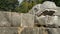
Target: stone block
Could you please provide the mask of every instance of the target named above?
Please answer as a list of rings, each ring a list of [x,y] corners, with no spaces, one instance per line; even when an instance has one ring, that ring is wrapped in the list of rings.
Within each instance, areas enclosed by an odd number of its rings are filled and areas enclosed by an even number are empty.
[[[21,22],[21,17],[19,13],[13,12],[6,12],[2,11],[4,12],[0,12],[0,26],[3,27],[1,26],[6,27],[19,27]]]
[[[34,25],[34,16],[31,14],[27,14],[29,13],[23,14],[22,12],[21,17],[21,27],[33,27]]]
[[[8,17],[7,19],[8,16],[4,14],[8,14],[4,12],[1,12],[0,10],[0,26],[3,27],[1,26],[6,27],[4,26],[8,27],[6,26],[11,26],[11,22],[10,24]]]
[[[19,33],[22,34],[46,34],[48,33],[44,30],[46,29],[38,28],[34,27],[36,28],[25,28]]]
[[[59,27],[60,25],[60,15],[58,18],[58,23],[57,23]]]
[[[18,34],[18,28],[16,27],[0,27],[0,34]]]
[[[48,31],[47,29],[48,34],[60,34],[60,28],[48,28]]]
[[[15,27],[19,27],[21,23],[21,15],[18,13],[12,12],[11,15],[11,24],[14,28],[15,25]]]

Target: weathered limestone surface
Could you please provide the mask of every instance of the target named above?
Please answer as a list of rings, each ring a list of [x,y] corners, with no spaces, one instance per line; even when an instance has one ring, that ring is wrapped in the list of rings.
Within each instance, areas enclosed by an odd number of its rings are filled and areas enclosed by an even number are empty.
[[[60,16],[58,16],[58,21],[57,25],[59,25],[60,27]]]
[[[60,34],[60,28],[43,28],[39,27],[41,28],[25,28],[19,33],[22,34]]]
[[[12,11],[11,16],[11,22],[12,26],[14,26],[19,27],[21,24],[21,15],[18,13],[13,13]]]
[[[5,27],[3,26],[7,27],[11,26],[9,27],[13,26],[11,27],[15,27],[24,26],[22,27],[26,26],[28,27],[29,26],[33,26],[34,24],[34,16],[30,14],[26,14],[13,12],[3,12],[5,11],[1,12],[0,10],[0,26],[3,27],[1,26]]]
[[[33,27],[34,25],[34,16],[31,14],[26,13],[28,14],[23,14],[22,12],[21,17],[21,27]]]
[[[31,14],[25,13],[24,14],[22,13],[10,12],[0,11],[0,34],[60,34],[60,27],[59,29],[60,25],[60,12],[57,12],[55,15],[51,16],[45,16],[47,15],[43,16],[37,16],[42,13],[42,9],[44,11],[46,9],[51,10],[49,9],[56,10],[57,7],[54,2],[47,1],[42,4],[39,4],[35,6],[30,10],[33,12],[28,12]],[[35,24],[36,23],[40,25],[37,25],[37,28]],[[60,11],[60,9],[57,9],[57,11]],[[37,14],[37,15],[36,16],[36,14]],[[47,26],[48,25],[50,26]],[[59,27],[58,28],[58,26],[59,26]]]
[[[24,28],[21,32],[20,34],[47,34],[47,30],[46,32],[44,28],[38,28],[34,27],[36,28]]]
[[[15,27],[20,26],[21,20],[20,14],[15,12],[6,12],[2,11],[4,12],[0,11],[0,26],[14,26]]]
[[[57,9],[57,7],[55,3],[50,1],[46,1],[44,2],[43,2],[40,8],[44,10],[45,9]]]
[[[22,32],[20,33],[23,34],[37,34],[38,33],[38,29],[30,28],[24,28]]]
[[[10,23],[8,18],[10,18],[7,15],[5,15],[5,13],[0,11],[0,26],[11,26],[11,23]],[[7,18],[8,17],[8,18]],[[7,18],[7,19],[6,19]]]
[[[60,34],[60,28],[50,28],[38,27],[32,27],[34,28],[28,27],[30,28],[26,27],[28,28],[22,27],[24,28],[12,27],[0,27],[0,34]]]
[[[0,27],[0,34],[18,34],[18,28],[16,27]]]
[[[48,34],[60,34],[60,28],[48,28],[48,31],[47,29]]]
[[[44,25],[46,25],[51,24],[49,25],[55,24],[55,25],[59,23],[58,20],[58,16],[42,16],[38,17],[39,24]],[[60,18],[59,17],[59,19],[60,19]]]
[[[41,11],[41,7],[40,9],[41,4],[36,4],[38,5],[33,6],[31,10],[30,9],[28,13],[33,15],[37,14],[37,12]]]

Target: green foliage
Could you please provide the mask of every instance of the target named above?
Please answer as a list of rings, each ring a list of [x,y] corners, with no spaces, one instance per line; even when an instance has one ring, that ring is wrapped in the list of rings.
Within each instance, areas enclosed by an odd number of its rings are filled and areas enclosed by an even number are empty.
[[[36,0],[37,4],[41,3],[45,0]]]
[[[42,3],[45,1],[51,1],[55,2],[57,6],[60,6],[60,0],[25,0],[19,5],[21,6],[18,6],[19,4],[18,0],[0,0],[0,12],[1,10],[5,11],[9,11],[9,10],[22,13],[27,13],[34,5]]]
[[[14,10],[17,5],[18,5],[18,1],[16,0],[0,0],[0,10],[6,10],[4,11],[10,10]]]
[[[26,13],[35,5],[42,2],[42,0],[30,0],[28,1],[24,0],[20,5],[20,6],[15,9],[19,9],[17,11],[22,13]]]
[[[34,5],[42,3],[45,1],[51,1],[55,2],[57,6],[60,6],[60,0],[24,0],[20,5],[19,7],[16,7],[16,11],[20,12],[21,13],[27,13]]]
[[[55,5],[60,6],[60,0],[52,0],[57,4]]]

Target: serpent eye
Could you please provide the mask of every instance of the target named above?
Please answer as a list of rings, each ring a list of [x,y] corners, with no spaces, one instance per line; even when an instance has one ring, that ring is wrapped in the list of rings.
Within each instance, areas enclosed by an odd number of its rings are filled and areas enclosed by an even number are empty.
[[[55,12],[56,11],[51,11],[45,10],[45,11],[38,15],[38,17],[42,15],[46,16],[47,15],[52,16]]]
[[[47,15],[51,16],[56,12],[54,11],[50,11],[46,10],[41,14],[43,15]]]
[[[56,11],[49,11],[47,15],[52,16],[55,12]]]
[[[45,15],[49,14],[48,13],[48,11],[46,10],[42,13]]]

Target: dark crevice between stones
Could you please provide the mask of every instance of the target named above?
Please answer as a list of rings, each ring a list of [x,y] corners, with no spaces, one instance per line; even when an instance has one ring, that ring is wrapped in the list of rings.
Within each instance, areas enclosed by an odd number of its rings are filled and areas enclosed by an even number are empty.
[[[36,27],[48,27],[45,25],[35,24]]]
[[[37,27],[41,27],[41,25],[36,25]]]
[[[45,25],[35,24],[35,27],[42,27],[42,26],[46,28],[60,28],[60,26],[55,26],[54,24],[52,25]]]
[[[60,28],[60,26],[57,27]]]

